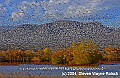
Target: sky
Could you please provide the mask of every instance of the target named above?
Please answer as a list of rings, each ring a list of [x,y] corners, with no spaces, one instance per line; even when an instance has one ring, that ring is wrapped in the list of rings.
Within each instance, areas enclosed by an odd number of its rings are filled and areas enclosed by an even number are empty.
[[[99,22],[106,26],[115,27],[120,27],[120,0],[0,0],[0,26],[15,26],[23,24],[42,24],[54,21],[61,20],[69,20],[83,22]]]

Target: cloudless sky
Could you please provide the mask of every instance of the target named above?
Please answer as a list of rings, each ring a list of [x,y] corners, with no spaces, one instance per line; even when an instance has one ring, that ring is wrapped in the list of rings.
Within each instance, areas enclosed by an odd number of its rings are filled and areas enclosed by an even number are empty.
[[[103,25],[115,27],[120,27],[120,0],[0,0],[0,26],[13,26],[23,24],[41,24],[58,20],[72,20],[82,22],[92,22],[97,21],[102,23]]]

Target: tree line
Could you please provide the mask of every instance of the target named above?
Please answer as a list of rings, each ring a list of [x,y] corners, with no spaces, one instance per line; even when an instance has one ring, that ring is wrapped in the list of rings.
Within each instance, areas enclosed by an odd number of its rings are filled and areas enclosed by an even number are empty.
[[[102,52],[97,45],[92,41],[94,40],[84,40],[80,43],[72,43],[72,46],[71,46],[67,48],[61,49],[54,52],[51,50],[47,48],[42,49],[44,50],[39,50],[36,52],[33,50],[24,50],[26,51],[18,50],[12,50],[0,51],[0,62],[24,62],[22,63],[29,62],[48,62],[52,64],[95,64],[102,60],[103,61],[120,61],[120,48],[116,48],[112,46],[110,46],[106,47]]]

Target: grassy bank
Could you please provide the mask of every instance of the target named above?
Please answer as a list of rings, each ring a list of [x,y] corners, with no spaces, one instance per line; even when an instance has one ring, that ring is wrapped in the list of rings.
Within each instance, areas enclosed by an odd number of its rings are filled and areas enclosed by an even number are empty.
[[[120,64],[120,62],[115,61],[111,62],[103,61],[98,62],[100,63],[94,64],[53,64],[49,62],[24,62],[26,63],[20,62],[0,62],[0,66],[17,66],[23,64],[29,64],[42,65],[50,65],[63,66],[88,66],[92,67],[97,66],[101,64],[105,64],[109,65],[114,64]]]
[[[11,66],[9,65],[13,66],[17,66],[23,64],[29,64],[42,65],[53,65],[49,62],[24,62],[26,63],[20,62],[0,62],[0,66]]]

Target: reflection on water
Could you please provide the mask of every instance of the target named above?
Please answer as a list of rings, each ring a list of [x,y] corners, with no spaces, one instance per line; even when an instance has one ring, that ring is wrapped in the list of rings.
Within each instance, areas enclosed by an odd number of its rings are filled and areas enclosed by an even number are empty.
[[[94,77],[101,77],[103,78],[103,77],[107,78],[105,77],[112,78],[118,78],[116,77],[120,78],[119,75],[120,77],[120,64],[110,65],[101,65],[97,67],[88,67],[90,68],[86,67],[88,68],[84,67],[62,67],[51,65],[40,65],[26,64],[22,64],[24,65],[14,66],[0,66],[0,73],[8,75],[9,75],[13,76],[11,75],[26,76],[56,76],[63,77],[68,76],[66,77],[71,76],[83,76],[87,75],[89,77],[94,75]]]

